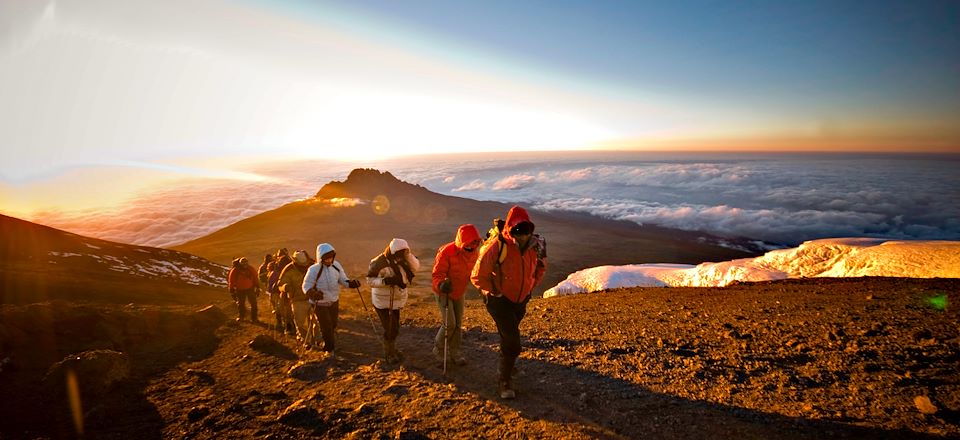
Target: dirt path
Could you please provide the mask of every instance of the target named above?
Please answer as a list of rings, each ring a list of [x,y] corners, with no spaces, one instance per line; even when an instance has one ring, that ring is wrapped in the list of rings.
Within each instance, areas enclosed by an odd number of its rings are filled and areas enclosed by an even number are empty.
[[[494,386],[499,337],[480,300],[467,300],[463,353],[470,364],[451,368],[447,377],[431,351],[439,317],[431,297],[420,291],[403,311],[399,346],[407,356],[400,366],[383,363],[381,348],[355,291],[343,291],[337,356],[300,351],[292,338],[248,322],[198,325],[196,308],[164,309],[147,306],[84,307],[61,303],[3,308],[6,335],[48,315],[50,333],[31,340],[51,346],[28,351],[55,360],[83,350],[112,349],[127,352],[133,365],[129,379],[97,397],[85,396],[82,415],[88,437],[95,438],[466,438],[739,438],[743,439],[898,438],[960,438],[960,314],[948,300],[960,291],[960,280],[867,279],[835,280],[816,279],[739,285],[720,289],[671,288],[640,289],[531,301],[520,331],[526,337],[515,383],[519,397],[508,401],[499,400]],[[0,438],[73,438],[72,423],[66,401],[44,401],[37,391],[47,364],[38,363],[34,369],[4,370],[0,376]],[[228,302],[218,304],[231,319],[235,315]],[[21,366],[29,359],[12,352]]]
[[[528,336],[517,376],[518,399],[506,402],[497,398],[494,383],[498,337],[480,301],[468,301],[463,351],[471,364],[451,369],[446,378],[430,350],[438,319],[434,304],[426,297],[405,308],[399,343],[407,358],[400,366],[382,363],[378,343],[355,295],[343,295],[337,357],[297,352],[293,340],[247,323],[230,323],[217,331],[222,343],[210,357],[180,366],[152,382],[145,392],[165,422],[163,436],[207,438],[228,435],[287,438],[311,435],[333,438],[464,438],[487,437],[574,438],[891,438],[959,435],[955,406],[960,402],[955,350],[960,344],[955,313],[930,312],[924,307],[910,308],[923,295],[957,287],[956,281],[944,286],[909,283],[908,292],[887,291],[865,302],[862,283],[801,284],[793,296],[780,284],[733,288],[723,292],[698,289],[653,289],[642,293],[628,292],[531,302],[522,332]],[[939,415],[924,415],[911,405],[914,394],[930,396],[941,406]],[[899,327],[920,318],[938,346],[915,338],[916,331]],[[912,366],[894,362],[924,344],[925,359]],[[277,344],[254,350],[248,343],[259,335],[268,335]],[[846,329],[841,341],[825,344],[838,329]],[[896,290],[896,282],[879,287]],[[913,318],[900,312],[916,312]]]

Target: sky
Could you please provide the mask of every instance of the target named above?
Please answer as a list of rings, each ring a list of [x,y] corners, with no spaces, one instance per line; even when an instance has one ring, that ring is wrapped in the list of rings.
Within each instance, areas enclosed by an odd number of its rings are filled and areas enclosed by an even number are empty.
[[[954,1],[656,2],[531,2],[178,0],[0,0],[0,209],[7,213],[86,209],[121,200],[137,190],[189,176],[256,183],[268,177],[241,172],[238,164],[264,160],[307,158],[340,161],[379,160],[403,155],[455,151],[541,151],[589,149],[733,150],[801,150],[960,151],[960,3]]]

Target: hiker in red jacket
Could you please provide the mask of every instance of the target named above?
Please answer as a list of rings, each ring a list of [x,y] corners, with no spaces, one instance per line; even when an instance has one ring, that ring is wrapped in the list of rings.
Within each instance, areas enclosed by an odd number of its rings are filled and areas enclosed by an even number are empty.
[[[246,307],[245,302],[250,302],[251,322],[259,323],[257,315],[258,311],[257,304],[257,296],[260,290],[259,279],[259,275],[257,269],[251,266],[245,257],[241,257],[234,260],[233,265],[228,274],[228,288],[233,298],[237,303],[239,314],[237,321],[243,320],[246,316]]]
[[[516,396],[512,386],[511,378],[516,360],[521,351],[519,325],[526,312],[526,307],[534,287],[542,281],[546,266],[545,256],[539,258],[533,237],[534,225],[526,211],[518,206],[513,206],[508,213],[502,233],[495,237],[491,237],[481,248],[478,260],[472,271],[471,280],[485,298],[487,311],[496,323],[501,340],[498,384],[501,398],[510,400]]]
[[[471,223],[459,226],[455,240],[440,247],[437,253],[432,271],[432,290],[437,296],[437,300],[440,311],[441,326],[436,336],[433,352],[441,362],[448,360],[463,366],[468,362],[461,354],[460,349],[462,337],[462,321],[464,306],[464,295],[467,287],[470,283],[470,276],[478,256],[478,250],[482,242],[478,230]]]

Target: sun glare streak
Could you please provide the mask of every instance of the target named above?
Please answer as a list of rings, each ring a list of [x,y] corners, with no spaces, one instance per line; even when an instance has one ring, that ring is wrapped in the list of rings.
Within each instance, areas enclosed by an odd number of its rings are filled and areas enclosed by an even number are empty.
[[[249,157],[235,157],[161,162],[117,161],[107,161],[53,171],[12,183],[0,182],[0,206],[5,214],[26,218],[33,218],[46,212],[66,213],[90,210],[110,210],[120,206],[142,192],[190,179],[221,180],[256,183],[282,183],[282,178],[233,169],[247,167],[259,161]]]
[[[68,370],[66,374],[66,382],[67,394],[73,423],[77,433],[82,438],[84,433],[83,414],[80,392],[77,378],[75,372],[72,370]]]
[[[481,101],[422,95],[393,93],[364,89],[354,89],[334,94],[318,91],[317,99],[304,100],[299,112],[300,119],[289,120],[284,130],[277,130],[283,136],[271,140],[278,144],[298,147],[304,155],[335,158],[343,160],[374,159],[411,155],[452,152],[572,150],[613,137],[613,132],[572,115],[536,108],[524,108]]]

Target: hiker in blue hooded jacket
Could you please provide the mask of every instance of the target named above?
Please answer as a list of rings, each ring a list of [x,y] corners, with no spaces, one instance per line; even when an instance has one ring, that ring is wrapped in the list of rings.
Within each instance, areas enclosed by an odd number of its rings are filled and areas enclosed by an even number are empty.
[[[358,280],[349,279],[341,264],[336,259],[336,253],[334,247],[328,243],[321,243],[316,249],[317,262],[309,267],[303,281],[302,290],[307,293],[308,299],[317,318],[324,343],[322,350],[326,352],[333,352],[335,348],[335,333],[338,322],[340,287],[358,288],[360,284]]]

